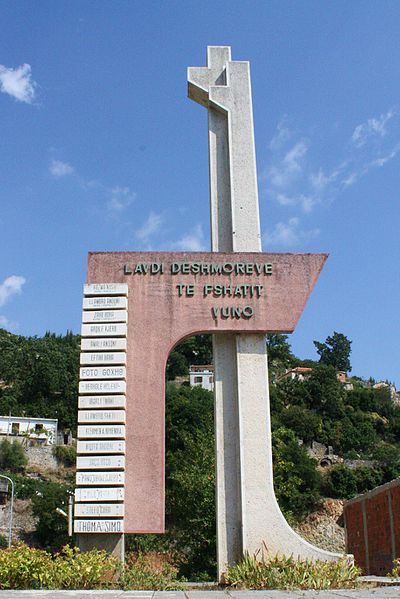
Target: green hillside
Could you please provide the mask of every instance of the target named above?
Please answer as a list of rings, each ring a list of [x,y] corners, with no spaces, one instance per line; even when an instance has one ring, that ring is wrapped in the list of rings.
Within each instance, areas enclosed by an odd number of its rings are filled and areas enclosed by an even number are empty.
[[[289,521],[295,522],[317,506],[322,497],[349,498],[400,475],[400,409],[391,398],[389,387],[373,388],[373,380],[365,381],[357,377],[348,378],[345,385],[337,379],[337,371],[344,368],[350,370],[351,343],[343,334],[335,333],[324,342],[315,342],[318,360],[302,360],[293,355],[286,335],[269,335],[267,342],[269,356],[275,487],[279,503]],[[129,536],[127,545],[136,550],[173,552],[181,573],[191,578],[210,578],[215,567],[215,527],[213,397],[209,391],[174,382],[175,376],[187,374],[189,365],[211,362],[212,352],[210,337],[204,335],[186,340],[172,352],[167,368],[166,417],[166,511],[168,531],[164,536]],[[43,338],[27,338],[0,330],[0,414],[58,418],[61,427],[76,430],[80,337],[69,333],[62,337],[47,333]],[[333,448],[337,463],[326,469],[317,468],[317,462],[311,458],[308,449],[314,441]],[[310,368],[304,380],[287,376],[287,371],[297,367]],[[51,536],[52,522],[41,529],[40,541],[46,546],[46,535]],[[20,486],[25,484],[19,473],[16,480]],[[40,500],[35,498],[36,509],[40,511]],[[64,526],[64,521],[57,521],[57,527]],[[3,460],[3,469],[11,470]],[[51,493],[60,501],[55,490]],[[57,529],[58,538],[64,538]]]

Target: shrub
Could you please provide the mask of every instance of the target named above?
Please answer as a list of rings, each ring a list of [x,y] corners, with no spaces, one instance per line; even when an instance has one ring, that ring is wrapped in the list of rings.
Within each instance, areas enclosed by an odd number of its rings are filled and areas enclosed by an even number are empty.
[[[277,500],[286,517],[297,519],[316,505],[320,498],[319,490],[321,482],[321,476],[316,469],[316,461],[308,456],[304,446],[299,445],[297,438],[291,430],[282,427],[272,433],[274,473],[274,484]]]
[[[143,554],[140,554],[129,561],[124,570],[121,582],[121,587],[126,590],[133,589],[149,590],[153,589],[164,590],[182,589],[182,582],[177,579],[177,568],[166,562],[163,563],[157,568],[152,567],[148,562]]]
[[[75,466],[76,462],[76,445],[56,445],[53,449],[53,454],[56,458],[58,462],[62,463],[65,467],[71,467]]]
[[[24,471],[28,461],[23,446],[17,441],[13,441],[12,443],[5,438],[0,444],[0,468],[7,470],[14,473]]]
[[[58,582],[57,587],[65,589],[88,589],[103,588],[114,586],[119,580],[121,566],[119,561],[114,557],[109,555],[104,551],[93,549],[87,552],[82,552],[77,548],[72,548],[66,544],[60,552],[54,556],[54,562],[56,573],[54,576],[54,582]]]
[[[38,520],[36,526],[36,535],[42,546],[49,549],[57,550],[68,541],[67,530],[67,520],[56,513],[56,508],[66,509],[68,501],[67,490],[66,486],[50,481],[43,481],[39,491],[33,494],[32,499],[32,506],[33,514]]]
[[[21,589],[54,588],[53,584],[54,580],[54,564],[50,554],[41,550],[29,548],[26,544],[21,543],[11,548],[0,550],[0,589]]]
[[[33,589],[44,588],[77,589],[102,588],[116,584],[120,575],[120,564],[115,558],[107,555],[105,551],[101,551],[94,549],[88,552],[82,553],[76,548],[64,547],[62,551],[54,556],[43,550],[31,548],[21,542],[9,549],[0,550],[0,589]]]
[[[282,589],[287,590],[296,588],[301,589],[314,589],[347,588],[356,586],[356,580],[362,571],[344,559],[334,562],[303,560],[297,560],[292,557],[277,557],[264,561],[247,555],[236,565],[228,569],[225,575],[225,583],[230,586],[254,589]]]
[[[391,572],[390,571],[389,576],[395,578],[399,578],[400,576],[400,558],[398,558],[393,561],[393,568]]]
[[[7,548],[8,546],[8,540],[6,536],[1,534],[0,535],[0,549]]]
[[[146,561],[144,557],[140,555],[123,567],[115,557],[107,555],[105,551],[94,549],[85,553],[67,545],[58,553],[53,556],[44,550],[30,548],[23,543],[19,543],[12,548],[0,550],[0,589],[79,589],[120,588],[161,589],[165,590],[182,588],[182,583],[176,579],[177,569],[168,563],[163,563],[160,567],[156,568]]]
[[[334,498],[345,499],[349,499],[357,495],[357,484],[355,475],[353,470],[342,464],[334,466],[326,475],[324,482],[323,490],[325,495]]]

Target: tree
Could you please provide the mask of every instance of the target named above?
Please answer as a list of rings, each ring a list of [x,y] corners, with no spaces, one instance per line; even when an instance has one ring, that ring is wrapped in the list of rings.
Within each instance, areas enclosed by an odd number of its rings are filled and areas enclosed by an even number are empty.
[[[47,481],[41,486],[41,490],[34,494],[32,498],[33,515],[37,518],[36,530],[36,534],[41,544],[46,548],[57,550],[64,544],[68,543],[67,528],[67,520],[55,511],[58,507],[67,511],[68,500],[67,487],[51,481]]]
[[[304,446],[300,445],[295,435],[291,430],[282,427],[272,433],[274,476],[274,488],[279,505],[287,517],[299,518],[316,505],[320,498],[319,490],[322,478],[316,468],[316,461],[309,457]]]
[[[322,343],[318,341],[313,342],[320,357],[319,363],[333,366],[338,371],[343,371],[347,372],[351,371],[351,366],[349,357],[351,352],[351,341],[348,340],[346,336],[341,333],[334,331],[333,335],[327,337],[325,343]]]
[[[10,442],[5,438],[0,444],[0,468],[15,473],[24,471],[28,461],[24,450],[22,446],[18,441]]]

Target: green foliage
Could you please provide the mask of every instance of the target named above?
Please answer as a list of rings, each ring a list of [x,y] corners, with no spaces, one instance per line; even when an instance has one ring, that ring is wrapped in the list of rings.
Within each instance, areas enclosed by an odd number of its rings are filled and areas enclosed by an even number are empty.
[[[382,469],[384,478],[383,482],[388,482],[400,476],[400,446],[388,443],[382,441],[373,449],[372,456],[374,460],[379,463],[381,469]]]
[[[157,568],[150,566],[142,556],[129,561],[124,568],[117,559],[103,551],[95,549],[87,552],[81,553],[79,549],[65,545],[59,553],[52,555],[46,551],[29,547],[22,542],[9,549],[0,549],[0,589],[105,589],[109,588],[169,590],[182,588],[182,583],[176,579],[177,569],[166,563]]]
[[[325,495],[333,498],[350,499],[358,494],[364,493],[383,483],[383,474],[382,469],[365,466],[359,466],[353,469],[343,464],[338,464],[329,470],[324,477],[323,490]]]
[[[56,445],[53,449],[53,453],[56,458],[58,462],[62,463],[64,466],[69,467],[75,466],[76,462],[76,445]]]
[[[36,536],[43,547],[55,550],[59,549],[62,545],[67,543],[68,538],[67,533],[67,521],[56,512],[56,508],[67,510],[68,500],[67,487],[51,481],[46,481],[32,497],[32,507],[33,515],[38,518],[36,526]]]
[[[151,566],[144,555],[140,554],[134,559],[131,559],[127,564],[124,570],[120,585],[125,590],[135,589],[146,590],[150,590],[154,589],[161,590],[171,590],[182,589],[183,585],[181,581],[177,580],[177,568],[168,563],[164,562],[157,569]]]
[[[347,372],[351,371],[351,366],[349,357],[351,352],[351,341],[348,340],[346,336],[335,331],[332,336],[327,336],[325,343],[322,343],[318,341],[313,342],[320,357],[320,363],[334,367],[338,371],[343,371]]]
[[[357,585],[357,577],[361,574],[361,570],[344,559],[336,562],[297,560],[292,557],[277,557],[259,561],[256,557],[246,555],[241,562],[229,569],[225,575],[225,583],[230,586],[257,590],[264,589],[281,589],[285,590],[298,589],[323,589],[352,588]]]
[[[300,406],[290,406],[281,413],[281,421],[285,427],[292,430],[296,435],[300,439],[305,443],[309,443],[317,438],[322,425],[321,418],[309,410]]]
[[[295,358],[292,353],[290,345],[287,340],[289,336],[276,333],[269,333],[266,338],[267,352],[268,356],[269,372],[271,380],[275,381],[278,376],[284,373],[286,369],[290,368]]]
[[[319,490],[322,478],[316,468],[316,462],[309,457],[304,447],[300,445],[294,433],[282,427],[272,433],[273,448],[274,478],[275,491],[279,505],[288,518],[299,517],[316,505],[320,498]]]
[[[348,466],[341,464],[336,465],[327,473],[324,488],[325,493],[328,497],[349,499],[353,497],[357,494],[357,487],[355,477],[353,472]]]
[[[60,553],[54,556],[43,550],[31,548],[21,542],[9,549],[0,550],[0,589],[38,589],[42,588],[53,589],[84,589],[105,588],[115,583],[119,576],[119,565],[117,560],[104,552],[95,549],[81,554],[78,549],[65,546]]]
[[[400,558],[398,558],[393,561],[393,568],[391,572],[389,574],[390,577],[396,578],[400,578]]]
[[[81,553],[78,548],[71,548],[66,544],[59,553],[54,556],[54,568],[56,571],[53,581],[57,583],[55,588],[70,589],[86,589],[107,588],[116,584],[120,575],[120,565],[118,560],[104,551],[93,549],[87,552]]]
[[[6,414],[10,412],[16,416],[35,416],[39,415],[45,418],[58,418],[60,427],[76,428],[80,341],[80,337],[69,332],[64,336],[57,336],[48,332],[43,338],[16,336],[0,328],[0,379],[6,383],[0,390],[0,413]]]
[[[6,439],[3,439],[0,444],[0,469],[9,471],[14,473],[23,472],[28,462],[24,449],[18,441],[13,441],[12,443]]]
[[[8,547],[8,540],[6,536],[1,534],[0,535],[0,549]]]
[[[167,390],[166,443],[167,447],[166,506],[166,514],[169,531],[180,566],[180,573],[192,579],[202,577],[209,578],[215,576],[215,486],[214,465],[215,459],[213,417],[213,397],[211,393],[200,388],[177,387],[170,385]]]
[[[211,335],[207,335],[203,334],[190,337],[184,340],[177,345],[170,354],[167,364],[166,371],[166,376],[167,380],[173,380],[180,375],[188,375],[190,365],[202,364],[206,365],[212,363],[212,340]]]
[[[309,409],[313,410],[321,416],[336,419],[340,419],[344,414],[344,404],[345,392],[342,385],[337,381],[335,369],[331,366],[321,364],[313,370],[310,376],[302,383],[303,387],[303,395],[304,401]]]
[[[42,550],[30,548],[26,545],[21,543],[9,549],[0,550],[0,589],[28,589],[55,588],[54,583],[54,564],[50,554]]]

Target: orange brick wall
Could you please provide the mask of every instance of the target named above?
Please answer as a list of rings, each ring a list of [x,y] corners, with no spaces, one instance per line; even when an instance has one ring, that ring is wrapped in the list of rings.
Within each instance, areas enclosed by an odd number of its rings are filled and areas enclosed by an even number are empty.
[[[356,564],[360,566],[365,574],[386,575],[392,568],[393,559],[400,556],[400,478],[345,503],[344,513],[347,541],[347,551],[354,555]]]

